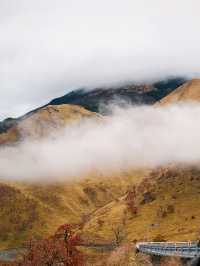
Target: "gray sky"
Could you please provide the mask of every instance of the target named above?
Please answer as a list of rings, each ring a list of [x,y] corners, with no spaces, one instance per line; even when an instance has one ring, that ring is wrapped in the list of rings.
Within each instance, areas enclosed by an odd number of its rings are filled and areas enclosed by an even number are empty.
[[[97,86],[126,81],[140,82],[163,78],[169,75],[176,75],[199,76],[200,68],[200,36],[199,32],[200,18],[199,14],[200,6],[199,0],[150,0],[55,0],[0,0],[0,119],[10,116],[17,116],[35,107],[43,104],[52,98],[65,94],[70,89],[82,86]]]

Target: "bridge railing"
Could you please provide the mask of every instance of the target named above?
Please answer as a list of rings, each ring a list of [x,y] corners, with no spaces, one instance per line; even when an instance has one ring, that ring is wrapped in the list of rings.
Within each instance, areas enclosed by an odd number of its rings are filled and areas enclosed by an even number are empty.
[[[200,247],[197,242],[140,242],[136,244],[137,250],[144,253],[157,255],[164,256],[176,256],[183,257],[187,258],[200,257]]]

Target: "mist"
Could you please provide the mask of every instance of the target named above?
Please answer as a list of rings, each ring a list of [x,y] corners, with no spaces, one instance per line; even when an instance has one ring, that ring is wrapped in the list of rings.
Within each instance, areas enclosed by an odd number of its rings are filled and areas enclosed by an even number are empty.
[[[17,145],[13,146],[1,147],[0,152],[0,178],[10,180],[41,181],[59,181],[71,180],[75,178],[80,178],[87,174],[95,171],[106,175],[115,171],[121,171],[143,167],[155,167],[172,163],[180,163],[195,164],[200,162],[200,146],[199,142],[200,130],[200,104],[189,103],[187,104],[180,104],[166,107],[144,106],[133,107],[129,106],[122,109],[116,106],[112,107],[112,114],[100,120],[95,119],[85,120],[77,124],[69,125],[46,138],[47,139],[33,140],[27,139]]]
[[[101,86],[107,86],[125,83],[143,83],[163,79],[169,76],[199,77],[200,61],[200,37],[199,32],[200,18],[199,14],[200,6],[199,0],[170,0],[166,1],[154,0],[149,1],[143,0],[72,0],[60,0],[56,1],[50,0],[17,0],[0,0],[0,119],[10,116],[19,116],[36,107],[44,105],[51,99],[65,94],[69,91],[81,87],[86,87],[90,89]]]

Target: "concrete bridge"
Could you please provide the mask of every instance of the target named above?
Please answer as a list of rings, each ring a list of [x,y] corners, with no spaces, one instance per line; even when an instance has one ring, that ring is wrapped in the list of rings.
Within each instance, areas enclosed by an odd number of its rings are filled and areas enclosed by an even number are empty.
[[[136,245],[137,251],[148,254],[152,255],[165,256],[175,256],[183,258],[199,258],[200,256],[200,246],[199,242],[138,242]]]

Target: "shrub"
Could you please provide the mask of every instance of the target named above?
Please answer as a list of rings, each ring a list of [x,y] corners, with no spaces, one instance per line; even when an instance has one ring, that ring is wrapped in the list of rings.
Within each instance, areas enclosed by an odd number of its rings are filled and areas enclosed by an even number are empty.
[[[64,224],[58,228],[57,232],[52,236],[48,238],[38,241],[30,240],[28,244],[28,249],[27,253],[23,257],[23,258],[20,262],[16,262],[13,264],[6,264],[6,266],[12,266],[10,265],[21,266],[41,266],[45,265],[50,266],[56,266],[60,265],[65,266],[82,266],[84,265],[83,261],[83,257],[81,253],[77,250],[76,246],[81,242],[79,236],[78,236],[72,232],[72,226],[68,224]]]

